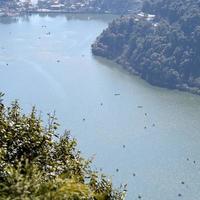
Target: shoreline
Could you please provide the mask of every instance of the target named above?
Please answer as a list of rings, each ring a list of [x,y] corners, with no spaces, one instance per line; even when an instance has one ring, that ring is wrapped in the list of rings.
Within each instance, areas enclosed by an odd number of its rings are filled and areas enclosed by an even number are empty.
[[[117,16],[124,15],[131,15],[138,12],[137,8],[136,10],[129,13],[129,12],[122,13],[120,12],[105,11],[89,10],[70,10],[60,10],[42,9],[36,9],[34,10],[23,10],[9,11],[9,10],[5,12],[1,12],[0,14],[0,18],[3,17],[17,17],[21,15],[30,14],[94,14],[111,15],[119,15]]]
[[[187,92],[197,95],[200,95],[200,88],[195,87],[191,87],[186,84],[188,83],[176,84],[178,85],[173,85],[173,87],[168,87],[160,84],[155,84],[142,77],[142,74],[138,72],[134,69],[134,66],[132,66],[129,64],[125,62],[120,62],[117,60],[110,59],[109,57],[103,56],[93,53],[93,49],[91,53],[95,56],[99,57],[112,61],[117,64],[121,66],[121,67],[132,75],[134,75],[138,76],[142,79],[144,80],[151,85],[156,86],[162,88],[166,88],[171,90],[175,90],[176,89],[180,91]],[[120,15],[116,13],[97,12],[95,11],[91,12],[85,11],[71,11],[53,10],[43,10],[45,11],[37,10],[33,10],[31,11],[26,11],[10,13],[5,13],[4,15],[0,16],[0,18],[7,17],[19,17],[23,15],[38,14],[79,14],[83,14],[87,15],[88,14],[113,15]]]
[[[137,10],[140,10],[139,2],[135,3],[135,8],[130,10],[126,10],[122,11],[122,10],[101,9],[86,7],[82,9],[76,8],[78,9],[71,9],[68,7],[67,7],[63,9],[52,9],[47,7],[47,8],[34,7],[30,8],[20,7],[14,8],[16,9],[5,7],[0,7],[0,17],[7,17],[5,16],[11,17],[15,17],[26,14],[95,14],[114,15],[130,15],[135,13],[139,11]]]
[[[118,16],[121,14],[113,13],[97,12],[93,11],[95,12],[87,12],[83,11],[85,12],[75,11],[58,11],[51,10],[47,11],[27,11],[11,13],[7,12],[9,13],[5,13],[1,15],[0,14],[0,18],[9,17],[13,17],[13,18],[22,16],[26,15],[39,14],[47,14],[45,15],[52,14],[72,14],[76,15],[77,14],[90,15],[94,14],[95,15],[114,15]]]
[[[137,72],[134,68],[129,65],[123,64],[116,61],[114,61],[115,63],[120,65],[121,67],[127,71],[132,75],[138,76],[143,80],[150,84],[150,85],[162,88],[165,88],[171,90],[178,90],[184,92],[188,92],[192,94],[199,95],[200,95],[200,89],[196,87],[191,87],[187,85],[187,83],[178,84],[173,86],[174,87],[168,87],[163,85],[155,84],[150,81],[146,80],[148,79],[143,78],[141,73]]]
[[[107,57],[95,54],[96,53],[91,53],[96,57],[97,57],[105,59],[114,63],[120,66],[120,68],[124,70],[130,74],[131,75],[137,76],[139,77],[146,82],[151,85],[156,87],[163,88],[171,90],[177,90],[183,92],[188,92],[188,93],[200,96],[200,88],[195,87],[191,87],[186,84],[187,83],[179,84],[178,84],[172,87],[168,87],[163,85],[155,84],[142,77],[142,74],[135,70],[134,67],[127,63],[123,62],[118,62],[118,60],[116,59],[111,59]]]
[[[88,12],[84,11],[83,12],[77,11],[64,11],[54,10],[56,11],[52,10],[47,10],[49,11],[31,11],[21,12],[24,14],[95,14],[110,15],[120,15],[118,14],[111,13],[99,12],[94,12],[96,11],[92,12]]]

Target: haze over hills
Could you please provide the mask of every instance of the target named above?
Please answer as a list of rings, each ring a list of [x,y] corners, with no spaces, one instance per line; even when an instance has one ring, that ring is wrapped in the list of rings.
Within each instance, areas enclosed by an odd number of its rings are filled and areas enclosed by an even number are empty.
[[[105,31],[100,35],[92,46],[92,52],[96,55],[105,57],[114,60],[118,63],[122,64],[125,68],[140,75],[143,79],[147,80],[151,84],[169,88],[176,88],[189,91],[193,93],[200,94],[200,1],[189,0],[191,1],[181,0],[176,1],[170,0],[153,0],[149,1],[145,1],[142,10],[144,12],[133,16],[122,17],[113,21]]]

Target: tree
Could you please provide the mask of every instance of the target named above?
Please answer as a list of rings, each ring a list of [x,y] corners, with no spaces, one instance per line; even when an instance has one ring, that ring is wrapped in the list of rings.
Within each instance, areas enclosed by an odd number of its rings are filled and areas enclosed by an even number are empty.
[[[200,0],[145,0],[142,9],[145,13],[142,15],[135,15],[126,17],[122,17],[113,21],[109,26],[97,39],[92,49],[93,53],[97,55],[101,55],[118,62],[131,71],[135,71],[144,79],[152,84],[165,87],[185,89],[194,93],[200,94],[199,78],[200,76],[200,32],[199,24],[200,20]],[[101,47],[101,51],[95,51],[95,49]],[[149,14],[156,15],[152,19]],[[108,40],[107,36],[110,36]]]
[[[38,116],[35,107],[28,116],[21,113],[21,109],[18,102],[14,101],[9,108],[2,103],[1,102],[0,109],[0,199],[9,200],[27,200],[31,199],[42,200],[49,200],[53,199],[64,200],[77,200],[81,199],[102,200],[122,200],[124,197],[124,191],[121,191],[113,189],[112,184],[104,175],[99,175],[99,173],[91,170],[90,166],[91,160],[87,160],[82,157],[80,152],[76,147],[77,141],[70,136],[70,133],[66,131],[60,138],[57,133],[57,129],[59,125],[54,115],[48,115],[49,117],[48,123],[45,127],[42,119]]]

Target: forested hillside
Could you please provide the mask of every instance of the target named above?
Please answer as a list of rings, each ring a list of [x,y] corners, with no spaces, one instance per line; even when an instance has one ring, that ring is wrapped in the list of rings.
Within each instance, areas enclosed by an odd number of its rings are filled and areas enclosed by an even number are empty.
[[[133,71],[152,84],[170,88],[176,88],[194,93],[200,94],[200,1],[190,0],[179,0],[175,1],[171,0],[149,0],[144,2],[142,10],[144,12],[130,17],[122,17],[112,22],[106,30],[100,35],[92,46],[92,50],[95,55],[103,56],[112,59],[121,64],[126,68],[133,72]]]

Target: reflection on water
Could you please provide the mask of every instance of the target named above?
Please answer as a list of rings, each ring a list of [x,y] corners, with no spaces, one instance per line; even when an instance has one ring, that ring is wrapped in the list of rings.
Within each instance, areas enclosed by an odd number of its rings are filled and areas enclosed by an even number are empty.
[[[186,93],[153,87],[137,77],[130,75],[116,65],[103,59],[97,58],[91,55],[90,45],[113,18],[113,16],[87,15],[53,15],[56,17],[33,15],[27,18],[19,18],[16,23],[0,24],[0,45],[5,48],[0,49],[0,90],[6,93],[5,101],[9,102],[16,98],[20,100],[26,113],[34,104],[45,113],[55,110],[62,125],[61,129],[67,128],[79,140],[79,146],[87,156],[95,155],[94,165],[102,168],[105,173],[111,175],[115,184],[128,183],[128,200],[137,199],[139,194],[143,199],[154,200],[167,200],[180,198],[184,200],[198,200],[200,195],[200,153],[200,132],[200,105],[200,97]]]
[[[18,18],[12,17],[2,17],[4,16],[0,17],[0,23],[4,24],[8,24],[15,23],[18,21]]]
[[[68,14],[50,13],[38,13],[40,14],[36,14],[42,18],[50,17],[51,18],[56,18],[62,15],[62,16],[66,18],[66,20],[81,20],[85,21],[90,20],[94,20],[99,21],[97,20],[104,21],[110,21],[108,20],[113,19],[118,16],[116,15],[108,15],[94,14]],[[5,24],[9,24],[18,22],[18,20],[29,22],[30,19],[32,15],[36,16],[37,15],[35,14],[24,14],[19,17],[0,17],[0,23]]]
[[[108,21],[112,18],[117,17],[117,14],[116,16],[114,15],[105,15],[107,14],[103,15],[99,14],[100,15],[96,14],[63,14],[67,20],[81,20],[85,21],[90,20],[98,20],[103,21],[101,20],[106,21],[106,20]],[[42,17],[50,17],[55,18],[59,16],[60,16],[60,14],[54,13],[40,13],[39,16]]]

